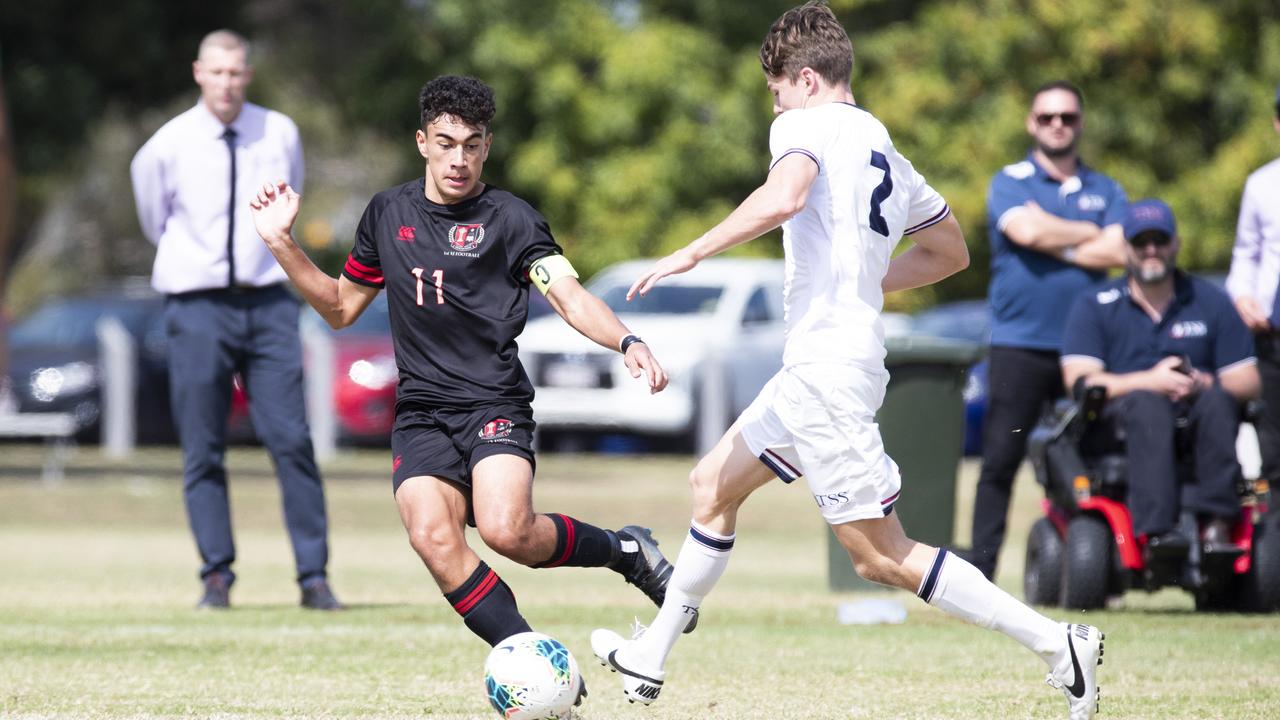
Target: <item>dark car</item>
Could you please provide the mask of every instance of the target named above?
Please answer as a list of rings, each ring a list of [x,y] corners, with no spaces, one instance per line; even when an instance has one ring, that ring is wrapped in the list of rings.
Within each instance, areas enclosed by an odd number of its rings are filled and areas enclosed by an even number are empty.
[[[985,349],[989,346],[991,321],[989,306],[987,300],[969,300],[941,304],[916,314],[911,329],[916,334],[970,341],[978,344]],[[965,426],[963,451],[966,456],[976,456],[982,454],[982,429],[987,400],[989,362],[985,356],[967,370],[963,396],[965,403]]]
[[[69,413],[75,418],[78,440],[92,442],[100,438],[102,409],[101,388],[103,382],[97,326],[106,316],[118,319],[136,344],[136,441],[146,444],[170,444],[178,442],[170,405],[167,334],[164,324],[164,299],[143,280],[130,281],[75,296],[50,300],[9,328],[9,376],[18,403],[18,412]],[[254,440],[248,420],[247,401],[237,375],[234,381],[228,421],[230,442],[248,442]]]
[[[48,302],[9,328],[9,378],[21,412],[64,412],[74,415],[80,440],[92,440],[98,436],[101,416],[99,343],[97,335],[97,323],[106,316],[116,317],[136,342],[137,354],[137,437],[140,442],[172,442],[175,438],[170,411],[162,298],[147,286],[130,285]]]

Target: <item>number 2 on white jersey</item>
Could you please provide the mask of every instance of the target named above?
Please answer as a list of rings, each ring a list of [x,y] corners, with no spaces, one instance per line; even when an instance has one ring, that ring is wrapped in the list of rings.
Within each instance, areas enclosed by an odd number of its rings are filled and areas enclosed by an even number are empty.
[[[886,221],[881,212],[881,205],[889,196],[893,189],[890,166],[887,157],[878,151],[872,150],[871,154],[870,165],[884,171],[884,177],[882,181],[873,192],[870,201],[869,224],[870,228],[885,237],[889,237],[889,229]]]
[[[416,302],[418,306],[424,306],[423,288],[424,284],[423,279],[424,268],[416,267],[411,271],[417,280],[416,285]],[[443,291],[443,269],[437,269],[432,272],[431,276],[434,280],[436,292],[436,304],[444,304]]]

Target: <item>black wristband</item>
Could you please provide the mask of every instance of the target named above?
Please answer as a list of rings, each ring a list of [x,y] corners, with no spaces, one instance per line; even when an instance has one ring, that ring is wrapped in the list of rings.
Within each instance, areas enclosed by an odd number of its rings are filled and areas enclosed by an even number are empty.
[[[639,337],[633,334],[628,334],[620,342],[620,352],[624,355],[626,354],[629,347],[634,344],[639,343],[644,343],[644,341]]]

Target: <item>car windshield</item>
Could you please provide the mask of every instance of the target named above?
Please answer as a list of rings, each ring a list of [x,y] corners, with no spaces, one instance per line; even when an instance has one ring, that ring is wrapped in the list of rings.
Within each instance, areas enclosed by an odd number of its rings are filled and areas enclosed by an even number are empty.
[[[629,286],[618,285],[607,288],[599,294],[602,300],[616,313],[629,313],[671,315],[713,314],[723,291],[722,287],[680,285],[659,285],[651,289],[646,296],[637,296],[630,302],[625,301]]]
[[[989,310],[984,302],[953,306],[939,306],[915,315],[910,331],[915,334],[964,340],[979,343],[986,343],[989,337],[990,327]]]
[[[101,317],[110,315],[119,318],[129,332],[135,337],[140,337],[144,334],[150,315],[158,307],[140,302],[117,302],[85,299],[58,302],[41,307],[10,330],[9,341],[12,346],[68,346],[96,344],[96,324]]]

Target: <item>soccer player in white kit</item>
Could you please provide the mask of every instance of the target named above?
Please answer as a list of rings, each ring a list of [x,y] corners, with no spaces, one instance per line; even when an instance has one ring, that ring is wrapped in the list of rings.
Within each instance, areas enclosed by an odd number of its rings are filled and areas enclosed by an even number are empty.
[[[786,483],[804,477],[819,509],[850,556],[857,573],[867,580],[916,592],[921,599],[958,618],[1005,633],[1037,654],[1049,667],[1048,683],[1064,691],[1072,720],[1092,717],[1097,709],[1096,667],[1102,660],[1102,633],[1090,626],[1052,622],[997,587],[961,557],[908,539],[893,508],[901,485],[897,464],[885,453],[875,418],[888,384],[881,311],[884,293],[934,283],[968,266],[968,255],[962,233],[944,200],[894,147],[883,124],[855,105],[849,84],[854,56],[847,34],[827,6],[813,2],[786,12],[768,32],[759,54],[777,115],[770,132],[771,167],[766,181],[719,224],[690,244],[657,262],[633,284],[628,297],[644,294],[665,276],[687,271],[705,258],[782,226],[784,230],[786,333],[783,367],[689,476],[694,498],[692,522],[657,617],[630,640],[603,628],[592,633],[592,649],[602,663],[621,674],[627,699],[649,705],[661,693],[669,651],[725,569],[734,543],[737,510],[752,492],[777,476]],[[896,258],[890,256],[905,233],[915,244]]]

